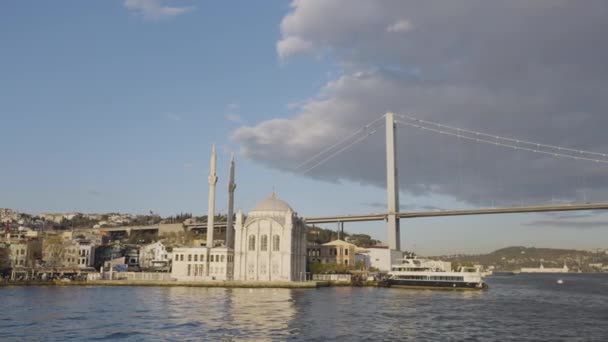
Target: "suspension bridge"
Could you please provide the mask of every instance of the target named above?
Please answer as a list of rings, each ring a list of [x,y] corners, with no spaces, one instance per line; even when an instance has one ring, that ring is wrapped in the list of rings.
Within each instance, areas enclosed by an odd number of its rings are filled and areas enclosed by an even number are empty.
[[[306,222],[312,224],[335,223],[342,225],[347,222],[387,221],[388,245],[391,250],[400,250],[400,220],[411,218],[451,216],[549,212],[591,210],[608,210],[608,203],[583,203],[573,204],[522,206],[490,208],[478,208],[459,210],[441,210],[401,212],[399,208],[399,198],[398,175],[396,163],[397,153],[397,125],[407,126],[428,132],[454,137],[472,142],[555,157],[608,165],[608,154],[538,143],[530,141],[494,135],[420,119],[410,115],[396,115],[392,113],[387,113],[315,155],[296,167],[295,171],[304,174],[308,173],[376,133],[379,122],[384,118],[386,133],[386,170],[387,210],[383,213],[359,214],[321,217],[306,217]]]

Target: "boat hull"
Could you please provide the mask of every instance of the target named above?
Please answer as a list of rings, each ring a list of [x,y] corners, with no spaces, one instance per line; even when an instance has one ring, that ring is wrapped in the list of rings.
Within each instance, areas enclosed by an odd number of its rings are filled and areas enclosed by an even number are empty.
[[[487,285],[485,283],[469,282],[459,282],[437,281],[415,280],[393,279],[388,279],[388,287],[405,288],[432,289],[449,290],[482,290],[487,289]]]

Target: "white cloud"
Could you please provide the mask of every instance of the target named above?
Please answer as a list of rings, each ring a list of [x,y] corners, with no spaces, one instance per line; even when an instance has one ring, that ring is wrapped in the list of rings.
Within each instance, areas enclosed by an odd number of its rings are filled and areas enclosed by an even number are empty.
[[[395,33],[405,32],[411,30],[412,26],[410,22],[406,20],[402,19],[387,27],[386,31],[388,32]]]
[[[194,9],[191,7],[181,7],[163,6],[160,0],[125,0],[124,5],[126,8],[131,10],[140,11],[145,18],[151,20],[158,20],[166,18],[171,18],[188,12]]]
[[[280,58],[283,59],[299,53],[310,52],[313,46],[312,43],[301,38],[296,36],[290,36],[285,38],[284,38],[277,43],[277,52]]]
[[[603,41],[608,23],[601,14],[608,10],[608,2],[591,2],[586,6],[552,0],[489,2],[466,0],[445,2],[393,1],[353,2],[349,0],[307,0],[293,2],[291,12],[282,20],[277,52],[281,58],[312,50],[329,51],[338,65],[348,65],[344,74],[328,82],[313,99],[294,109],[292,117],[264,121],[257,124],[238,128],[233,135],[244,156],[280,169],[288,170],[387,111],[414,114],[421,118],[499,135],[600,152],[608,151],[608,138],[604,131],[608,124],[608,72],[604,65],[608,57],[608,46],[596,43]],[[557,159],[455,140],[399,126],[399,155],[400,185],[403,191],[419,194],[440,193],[471,203],[490,205],[531,204],[558,198],[580,201],[607,198],[608,185],[604,169],[597,165]],[[311,177],[332,181],[344,179],[382,187],[385,183],[383,134],[380,128],[379,133],[310,173]],[[410,29],[406,35],[386,33],[407,29],[402,18],[415,18],[415,30]]]

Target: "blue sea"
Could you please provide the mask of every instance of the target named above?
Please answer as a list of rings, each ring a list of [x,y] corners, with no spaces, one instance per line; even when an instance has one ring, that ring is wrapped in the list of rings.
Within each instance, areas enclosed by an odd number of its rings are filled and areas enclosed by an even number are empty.
[[[0,341],[608,341],[608,274],[540,274],[488,277],[489,290],[485,291],[453,291],[419,290],[363,287],[338,287],[314,289],[236,289],[173,287],[66,287],[24,286],[0,287]]]

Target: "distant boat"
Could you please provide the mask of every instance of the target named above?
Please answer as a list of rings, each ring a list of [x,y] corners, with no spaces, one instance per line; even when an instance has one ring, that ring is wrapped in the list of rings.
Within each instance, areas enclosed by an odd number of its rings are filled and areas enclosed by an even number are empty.
[[[563,284],[564,283],[562,279],[558,279],[557,282],[557,284]]]
[[[566,273],[570,272],[566,264],[564,262],[564,266],[561,268],[545,268],[542,263],[541,263],[539,268],[521,268],[521,273]]]

